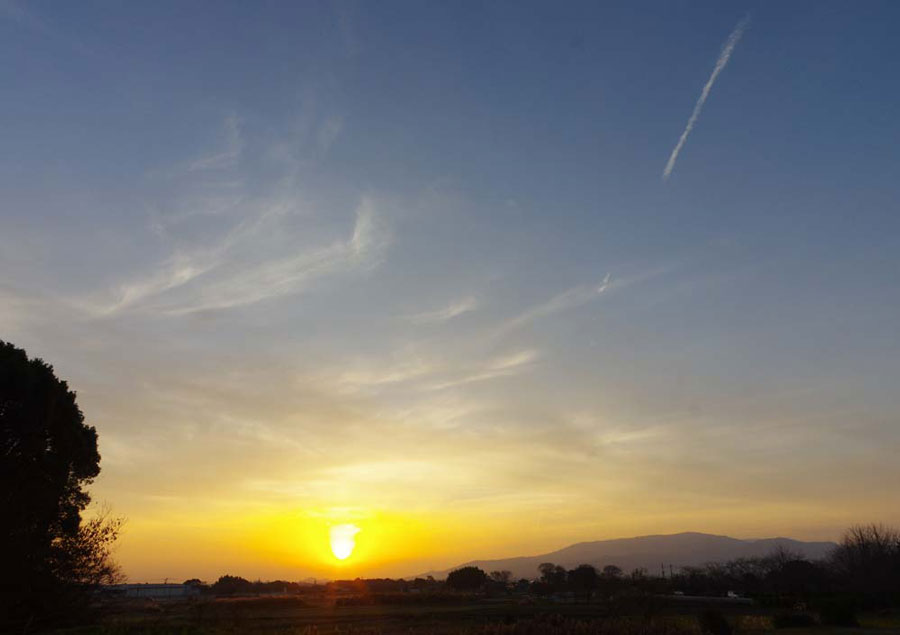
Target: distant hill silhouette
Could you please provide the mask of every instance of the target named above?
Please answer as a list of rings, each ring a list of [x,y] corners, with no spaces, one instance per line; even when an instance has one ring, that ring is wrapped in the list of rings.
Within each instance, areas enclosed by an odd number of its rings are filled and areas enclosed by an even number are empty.
[[[510,570],[515,578],[538,578],[538,567],[541,563],[550,562],[569,568],[582,564],[590,564],[600,568],[606,565],[617,565],[627,573],[638,567],[646,568],[651,575],[659,575],[661,563],[665,565],[667,574],[669,565],[676,569],[686,566],[697,566],[710,562],[725,561],[743,557],[756,557],[768,555],[779,547],[799,553],[812,560],[822,559],[837,545],[832,542],[804,542],[782,537],[752,540],[744,540],[723,536],[692,532],[669,535],[652,535],[629,538],[577,543],[554,552],[533,556],[467,562],[447,570],[426,572],[417,577],[433,576],[437,579],[444,579],[449,572],[463,566],[476,566],[488,572],[496,570]]]

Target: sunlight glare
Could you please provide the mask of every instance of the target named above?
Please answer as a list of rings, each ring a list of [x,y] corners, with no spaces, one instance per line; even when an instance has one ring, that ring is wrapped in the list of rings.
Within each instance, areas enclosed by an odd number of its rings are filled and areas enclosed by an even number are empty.
[[[330,541],[332,552],[337,559],[343,560],[349,557],[353,551],[355,546],[355,536],[360,530],[355,524],[341,524],[330,527]]]

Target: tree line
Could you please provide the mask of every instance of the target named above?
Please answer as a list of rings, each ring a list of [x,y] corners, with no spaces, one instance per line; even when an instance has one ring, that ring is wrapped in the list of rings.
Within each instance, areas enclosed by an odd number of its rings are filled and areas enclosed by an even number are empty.
[[[539,595],[566,593],[576,597],[608,599],[635,592],[651,594],[680,594],[698,596],[741,596],[751,598],[763,605],[785,610],[800,607],[819,612],[824,621],[835,624],[853,625],[857,611],[900,606],[900,530],[882,524],[855,525],[846,531],[836,548],[823,560],[811,561],[801,554],[778,548],[767,556],[711,563],[700,567],[682,567],[668,575],[653,576],[643,569],[636,569],[627,574],[613,564],[599,569],[590,564],[582,564],[570,569],[550,562],[539,565],[537,578],[510,583],[508,572],[489,574],[474,566],[464,567],[450,573],[446,584],[456,590],[524,592]]]
[[[213,594],[262,593],[280,589],[308,593],[318,589],[347,594],[406,593],[411,591],[437,593],[522,594],[541,596],[568,594],[577,599],[609,599],[626,594],[681,594],[691,596],[743,596],[772,607],[815,606],[836,603],[857,610],[900,606],[900,531],[880,525],[861,525],[848,528],[838,545],[825,560],[813,561],[786,549],[777,549],[766,556],[711,563],[698,567],[682,567],[665,575],[651,575],[645,568],[626,572],[616,565],[597,566],[581,564],[570,569],[550,562],[540,564],[533,579],[514,579],[510,571],[500,570],[487,572],[476,566],[467,566],[452,570],[444,581],[433,579],[364,579],[332,581],[315,587],[284,582],[250,582],[240,577],[224,576],[208,588]]]

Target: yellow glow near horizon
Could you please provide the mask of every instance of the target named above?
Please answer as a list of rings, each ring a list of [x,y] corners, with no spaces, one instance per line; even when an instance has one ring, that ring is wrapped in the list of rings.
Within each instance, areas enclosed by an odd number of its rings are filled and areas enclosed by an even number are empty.
[[[148,515],[125,509],[129,520],[116,556],[133,582],[161,580],[168,576],[195,577],[212,581],[227,573],[251,579],[282,580],[412,576],[453,567],[478,557],[502,558],[546,553],[583,539],[604,539],[645,534],[648,527],[661,533],[676,533],[695,522],[691,509],[664,516],[616,515],[607,507],[592,512],[607,519],[602,525],[583,520],[584,509],[536,520],[514,510],[499,513],[495,503],[491,513],[468,509],[384,510],[353,506],[255,510],[248,513],[246,504],[227,509],[202,500],[193,505]],[[833,539],[833,534],[807,534],[796,529],[813,518],[836,525],[843,521],[844,510],[787,504],[706,512],[704,530],[727,535],[740,522],[747,532],[798,533],[809,539]],[[331,549],[331,529],[344,523],[358,527],[351,555],[341,561]],[[863,516],[867,508],[861,503],[850,510]],[[770,518],[785,519],[773,529],[767,523]],[[173,542],[173,526],[179,539]]]
[[[335,557],[340,560],[345,560],[351,555],[355,547],[355,535],[362,530],[355,525],[350,523],[332,526],[329,533],[331,549]]]

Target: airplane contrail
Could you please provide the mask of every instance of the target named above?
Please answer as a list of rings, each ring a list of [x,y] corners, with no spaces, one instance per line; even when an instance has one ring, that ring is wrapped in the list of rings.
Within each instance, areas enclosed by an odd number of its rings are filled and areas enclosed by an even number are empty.
[[[703,88],[685,128],[671,154],[662,174],[662,179],[667,180],[673,170],[676,160],[696,122],[703,107],[718,76],[726,66],[733,51],[749,22],[749,15],[739,22],[726,41],[709,78]]]

